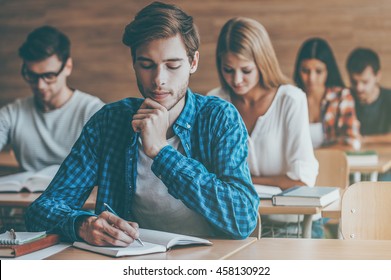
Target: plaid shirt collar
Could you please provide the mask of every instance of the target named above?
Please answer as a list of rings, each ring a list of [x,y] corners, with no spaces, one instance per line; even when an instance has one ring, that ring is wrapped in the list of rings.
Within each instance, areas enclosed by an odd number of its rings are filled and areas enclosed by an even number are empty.
[[[191,129],[191,128],[194,124],[196,118],[195,117],[197,112],[196,105],[196,101],[194,93],[188,88],[185,96],[186,100],[185,105],[182,111],[176,121],[174,125],[175,126],[179,126],[185,129]]]

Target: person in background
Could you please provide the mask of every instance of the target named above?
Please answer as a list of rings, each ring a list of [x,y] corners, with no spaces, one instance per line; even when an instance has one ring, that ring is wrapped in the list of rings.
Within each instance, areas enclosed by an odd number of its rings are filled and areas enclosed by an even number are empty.
[[[348,57],[346,65],[350,80],[352,94],[354,98],[355,102],[357,117],[360,122],[360,130],[362,137],[361,139],[363,144],[391,144],[391,90],[380,86],[381,72],[379,55],[371,49],[365,48],[357,48],[352,51]],[[391,171],[379,174],[378,181],[391,181]]]
[[[318,38],[310,38],[302,44],[298,53],[294,70],[294,81],[307,95],[310,126],[312,142],[315,148],[324,145],[340,144],[345,145],[349,145],[355,149],[359,149],[361,145],[359,129],[360,125],[357,119],[354,105],[354,101],[349,89],[345,87],[332,51],[330,46],[324,39]]]
[[[73,65],[70,53],[70,39],[63,33],[52,26],[43,26],[32,31],[19,49],[19,55],[23,60],[21,75],[31,88],[33,95],[26,98],[18,99],[0,109],[0,150],[8,144],[12,147],[17,160],[23,170],[36,171],[48,166],[61,164],[70,151],[80,134],[84,125],[94,113],[98,111],[105,104],[98,98],[69,87],[66,80],[71,74]]]
[[[380,61],[377,53],[370,49],[366,48],[357,48],[350,53],[347,60],[346,67],[350,78],[352,94],[354,98],[357,117],[361,124],[360,129],[363,144],[380,143],[391,144],[391,90],[380,86],[381,72],[380,65]]]
[[[122,41],[130,49],[139,90],[145,99],[129,98],[107,105],[90,119],[82,131],[81,135],[48,188],[28,209],[26,219],[27,228],[32,231],[44,230],[61,234],[66,241],[82,240],[98,246],[126,246],[139,237],[138,227],[199,236],[217,236],[236,239],[241,239],[250,235],[256,227],[259,200],[252,184],[247,162],[247,133],[237,110],[230,104],[216,97],[207,97],[193,93],[188,87],[190,75],[196,72],[199,59],[199,35],[191,17],[177,7],[159,2],[154,2],[142,9],[126,27]],[[94,186],[98,186],[95,214],[84,211],[81,208]],[[108,203],[119,216],[105,211],[104,203]]]
[[[309,131],[307,106],[305,94],[298,88],[289,84],[288,80],[282,73],[270,39],[266,30],[259,22],[249,18],[238,17],[229,20],[222,28],[218,40],[216,52],[216,61],[221,87],[212,90],[207,94],[217,96],[230,102],[237,108],[245,123],[249,136],[248,142],[249,152],[248,160],[253,183],[262,185],[275,186],[286,189],[299,185],[314,186],[318,170],[318,163],[315,159]],[[271,215],[262,217],[262,236],[284,237],[297,236],[299,229],[297,215]],[[322,237],[323,233],[320,219],[314,223],[313,237]]]

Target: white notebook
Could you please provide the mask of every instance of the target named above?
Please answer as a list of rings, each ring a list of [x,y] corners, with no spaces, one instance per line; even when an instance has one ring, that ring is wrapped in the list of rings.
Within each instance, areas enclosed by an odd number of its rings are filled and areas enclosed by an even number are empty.
[[[78,248],[103,254],[116,257],[148,254],[152,253],[165,252],[174,246],[197,244],[200,245],[212,245],[212,243],[208,240],[196,237],[165,232],[145,229],[139,229],[140,234],[140,238],[143,242],[145,246],[143,246],[136,242],[134,242],[127,247],[106,247],[94,246],[84,242],[74,242],[73,245]]]

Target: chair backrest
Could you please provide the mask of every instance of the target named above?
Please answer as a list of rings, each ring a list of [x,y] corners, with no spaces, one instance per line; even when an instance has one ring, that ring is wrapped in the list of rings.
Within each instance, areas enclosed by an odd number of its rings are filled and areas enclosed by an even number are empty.
[[[382,240],[387,239],[391,239],[391,182],[358,182],[346,189],[342,197],[341,210],[341,231],[344,239],[378,239]]]
[[[343,151],[336,149],[318,149],[314,151],[315,156],[319,163],[319,171],[316,182],[315,186],[336,186],[344,189],[348,186],[349,182],[349,173],[347,157]]]
[[[257,217],[257,225],[253,232],[252,232],[250,236],[253,237],[257,237],[255,238],[259,239],[261,238],[262,228],[261,221],[261,217],[259,212],[259,208],[258,210]]]

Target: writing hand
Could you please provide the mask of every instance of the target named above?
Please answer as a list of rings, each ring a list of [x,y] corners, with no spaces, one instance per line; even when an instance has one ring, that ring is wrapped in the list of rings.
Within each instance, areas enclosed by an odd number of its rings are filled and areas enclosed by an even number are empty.
[[[115,215],[107,211],[103,211],[99,216],[92,216],[85,218],[77,229],[79,236],[88,243],[98,246],[114,246],[125,247],[134,242],[135,239],[139,238],[138,224],[134,222],[130,222],[126,221]]]

